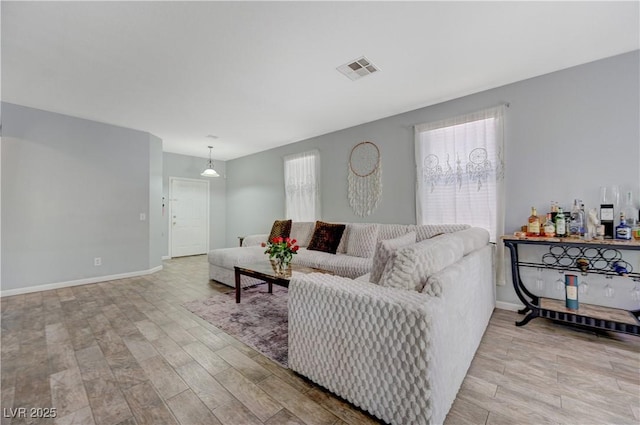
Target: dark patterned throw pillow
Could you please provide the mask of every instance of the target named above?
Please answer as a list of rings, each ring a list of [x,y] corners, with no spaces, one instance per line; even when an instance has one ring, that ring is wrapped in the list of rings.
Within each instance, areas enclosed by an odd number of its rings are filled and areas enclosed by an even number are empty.
[[[292,223],[292,220],[275,220],[272,227],[271,232],[269,236],[268,241],[272,241],[273,238],[280,237],[285,238],[290,236],[291,227]]]
[[[315,228],[310,242],[307,248],[309,250],[315,250],[335,254],[340,243],[341,238],[345,228],[345,224],[338,224],[328,223],[317,221],[316,222]]]

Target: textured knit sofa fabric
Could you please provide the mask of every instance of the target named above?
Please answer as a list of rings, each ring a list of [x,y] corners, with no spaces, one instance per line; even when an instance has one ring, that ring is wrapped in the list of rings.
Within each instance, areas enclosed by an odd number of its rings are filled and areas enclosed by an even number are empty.
[[[379,282],[386,264],[391,255],[398,249],[402,247],[411,245],[416,242],[416,231],[411,232],[393,239],[383,240],[378,241],[376,247],[373,260],[372,270],[370,276],[370,281],[377,284]]]
[[[421,291],[431,275],[454,263],[463,257],[464,243],[458,238],[453,238],[448,234],[443,234],[397,250],[391,256],[390,260],[386,263],[379,285]]]
[[[343,224],[328,223],[320,221],[317,221],[315,227],[311,240],[307,248],[308,250],[312,250],[326,252],[332,254],[336,253],[346,226]]]
[[[443,424],[476,351],[495,305],[493,270],[493,249],[488,243],[488,231],[481,229],[451,233],[451,238],[436,237],[402,249],[412,253],[418,262],[422,257],[422,251],[433,253],[440,247],[448,251],[419,273],[411,273],[407,278],[428,280],[422,291],[373,284],[367,281],[317,273],[293,276],[289,288],[289,367],[332,392],[390,424]],[[421,285],[415,282],[406,288],[416,288]],[[434,274],[428,275],[427,268]]]
[[[374,252],[379,231],[379,224],[375,223],[366,223],[364,224],[359,223],[350,225],[347,235],[346,254],[348,255],[365,258],[371,258]]]
[[[314,222],[293,222],[290,237],[297,239],[301,248],[292,263],[328,270],[335,274],[293,274],[289,289],[289,367],[389,424],[442,424],[454,400],[485,330],[494,307],[493,252],[487,231],[463,225],[418,225],[380,224],[370,227],[348,222],[336,255],[307,249],[315,226]],[[434,253],[435,257],[424,266],[406,264],[408,279],[416,279],[404,289],[369,283],[378,253],[377,246],[393,244],[418,261],[428,251],[443,247],[445,254]],[[209,253],[210,278],[234,287],[234,266],[267,260],[260,243],[267,241],[267,234],[245,236],[242,247],[215,249]],[[371,258],[348,255],[366,251],[360,244],[371,243]],[[379,269],[382,276],[393,250],[389,249]],[[243,276],[240,283],[243,287],[258,283],[255,279]],[[362,234],[374,231],[377,226],[377,239]],[[402,243],[390,242],[398,238],[404,238]]]
[[[268,236],[268,241],[272,241],[274,238],[279,237],[286,238],[290,236],[291,228],[292,224],[292,220],[275,220],[272,227],[269,237]]]
[[[358,278],[371,272],[373,267],[379,266],[372,253],[368,258],[349,254],[375,252],[377,243],[404,236],[411,243],[432,237],[437,234],[455,232],[469,228],[469,225],[417,225],[365,223],[341,223],[346,225],[336,255],[320,251],[307,250],[315,227],[315,222],[300,222],[292,221],[290,238],[296,239],[300,249],[293,259],[293,264],[326,270],[337,275],[352,278]],[[235,287],[234,266],[268,260],[260,244],[268,240],[269,236],[266,232],[262,234],[248,235],[243,239],[242,247],[223,248],[211,250],[208,255],[210,278],[231,287]],[[253,286],[261,281],[245,276],[241,276],[241,287]],[[379,271],[380,276],[384,268],[383,263]],[[377,234],[377,239],[373,240],[373,233]]]

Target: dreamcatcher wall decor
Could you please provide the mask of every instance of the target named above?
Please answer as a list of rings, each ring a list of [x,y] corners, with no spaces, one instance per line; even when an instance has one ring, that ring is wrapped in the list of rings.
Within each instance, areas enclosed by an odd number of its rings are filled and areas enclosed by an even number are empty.
[[[379,148],[373,143],[368,141],[362,141],[352,148],[349,159],[348,182],[348,192],[349,202],[355,214],[362,217],[370,215],[376,208],[380,199],[382,186],[381,181],[381,157]]]

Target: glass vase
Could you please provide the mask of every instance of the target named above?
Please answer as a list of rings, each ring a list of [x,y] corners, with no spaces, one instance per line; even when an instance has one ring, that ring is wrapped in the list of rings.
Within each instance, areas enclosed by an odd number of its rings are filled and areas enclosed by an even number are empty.
[[[291,276],[291,267],[290,260],[283,258],[274,257],[271,261],[272,266],[277,276]]]

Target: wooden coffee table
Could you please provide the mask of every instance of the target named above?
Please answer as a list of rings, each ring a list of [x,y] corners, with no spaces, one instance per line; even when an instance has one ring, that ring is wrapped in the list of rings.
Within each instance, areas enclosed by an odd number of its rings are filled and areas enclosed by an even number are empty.
[[[236,303],[240,303],[241,297],[241,275],[244,275],[265,281],[268,285],[268,293],[272,293],[273,284],[288,288],[291,277],[297,273],[307,274],[312,273],[332,273],[325,270],[291,264],[291,269],[287,275],[280,275],[276,274],[269,261],[263,261],[240,266],[235,266],[235,277],[236,299]]]

